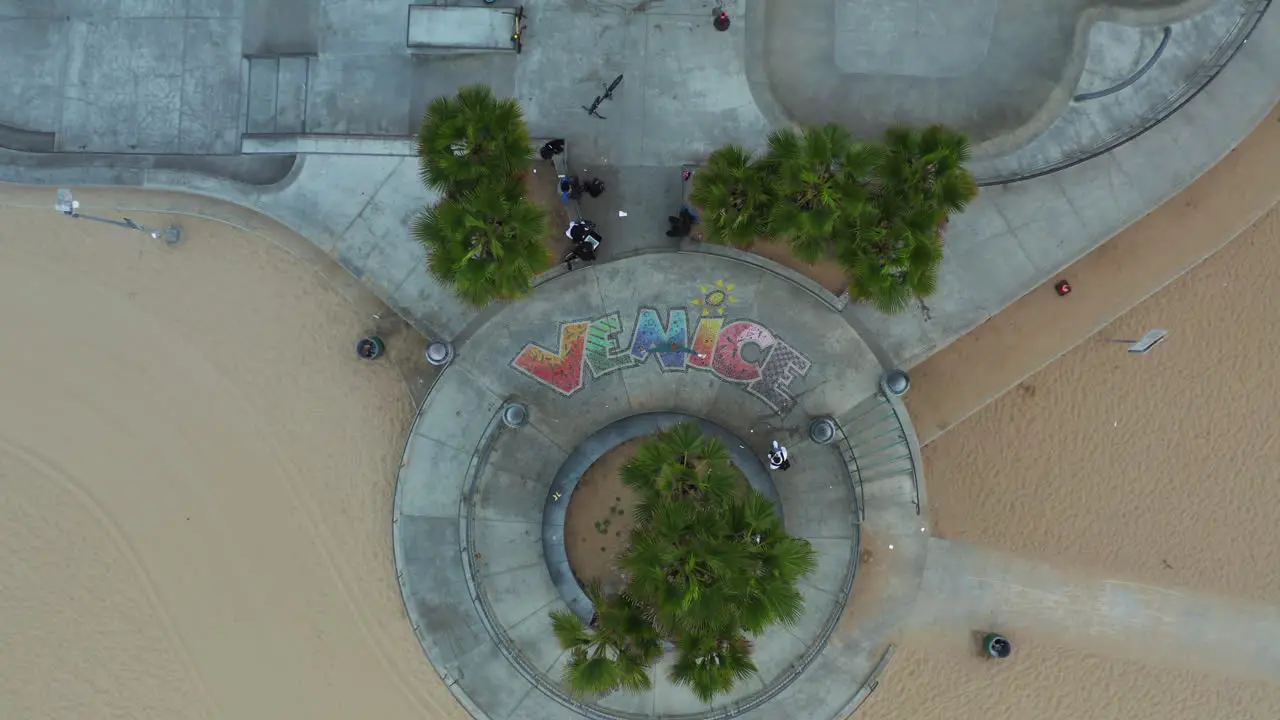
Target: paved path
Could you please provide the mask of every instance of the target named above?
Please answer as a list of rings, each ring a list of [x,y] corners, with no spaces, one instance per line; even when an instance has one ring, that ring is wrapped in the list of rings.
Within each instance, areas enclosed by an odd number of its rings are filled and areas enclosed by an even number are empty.
[[[584,212],[600,223],[607,239],[604,259],[638,250],[671,247],[662,224],[680,198],[679,162],[696,161],[724,141],[757,142],[779,118],[753,94],[761,80],[743,60],[756,52],[754,22],[743,1],[726,6],[736,19],[732,31],[718,34],[706,27],[710,2],[654,3],[641,13],[608,3],[580,5],[552,0],[531,7],[529,45],[517,64],[425,60],[441,79],[465,77],[510,89],[524,103],[534,134],[567,136],[574,168],[603,177],[611,188],[600,200],[584,203]],[[879,343],[892,363],[909,367],[977,325],[1175,193],[1216,162],[1263,117],[1280,95],[1280,77],[1269,69],[1280,64],[1280,13],[1268,12],[1250,42],[1214,82],[1171,119],[1109,155],[1044,178],[986,191],[968,212],[952,221],[939,291],[927,305],[891,319],[862,306],[847,313]],[[306,236],[340,262],[423,331],[433,336],[458,337],[474,317],[424,272],[422,251],[408,239],[404,229],[419,207],[433,198],[414,179],[411,143],[374,143],[381,155],[304,155],[287,173],[274,166],[254,169],[236,156],[78,155],[0,152],[0,179],[31,184],[122,185],[208,194],[260,210]],[[368,15],[358,29],[333,40],[335,57],[374,57],[386,47],[393,29],[403,37],[403,12]],[[588,117],[579,108],[619,71],[627,76],[603,121]],[[346,15],[337,0],[325,1],[317,28],[329,28]],[[181,211],[180,203],[155,201],[130,210]],[[0,23],[14,29],[31,17],[49,24],[51,17],[21,13]],[[353,102],[347,112],[382,107],[382,103]],[[33,66],[29,52],[12,60],[19,66]],[[365,128],[354,119],[332,128]],[[80,14],[75,22],[98,22],[98,16]],[[200,172],[243,178],[236,183]]]
[[[801,584],[807,611],[796,627],[774,629],[757,639],[756,658],[762,672],[717,707],[741,712],[768,700],[746,718],[838,718],[879,661],[893,621],[865,635],[840,629],[858,552],[855,490],[838,446],[815,446],[805,438],[809,419],[823,414],[851,420],[875,401],[880,365],[845,321],[806,290],[772,273],[719,256],[681,253],[647,255],[575,271],[542,285],[529,301],[503,309],[477,329],[431,391],[409,442],[397,490],[396,545],[400,576],[410,616],[432,661],[471,711],[490,718],[565,717],[558,677],[566,659],[548,630],[547,613],[570,602],[553,583],[541,541],[545,507],[555,511],[572,496],[554,497],[552,480],[575,448],[612,421],[645,412],[678,411],[709,419],[733,433],[747,452],[761,457],[774,438],[788,444],[795,462],[791,471],[774,476],[789,532],[808,538],[819,552],[819,570]],[[923,571],[923,538],[909,498],[910,480],[895,476],[865,489],[869,522],[879,536],[908,535],[903,550],[915,542],[915,585]],[[580,708],[581,712],[633,713],[638,717],[708,711],[692,695],[660,678],[653,692],[637,695],[617,693]],[[695,359],[683,353],[647,353],[644,348],[663,344],[663,329],[676,329],[679,343],[703,352],[710,369],[689,366]],[[503,428],[495,418],[508,399],[529,407],[529,425],[515,430]],[[874,597],[907,596],[915,590],[911,581]],[[716,306],[716,281],[724,281],[728,299]]]
[[[1222,674],[1242,675],[1272,681],[1280,679],[1280,608],[1109,579],[1081,576],[1035,562],[955,542],[937,539],[929,540],[927,566],[913,621],[921,626],[983,630],[1000,629],[1016,636],[1018,630],[1053,635],[1072,645],[1099,652],[1124,655],[1207,668]]]
[[[913,387],[905,401],[925,445],[1072,348],[1146,298],[1223,247],[1280,201],[1280,172],[1273,159],[1280,155],[1280,109],[1275,109],[1233,153],[1173,199],[1060,273],[1071,281],[1078,291],[1067,299],[1058,298],[1049,287],[1023,297],[978,328],[912,369]]]

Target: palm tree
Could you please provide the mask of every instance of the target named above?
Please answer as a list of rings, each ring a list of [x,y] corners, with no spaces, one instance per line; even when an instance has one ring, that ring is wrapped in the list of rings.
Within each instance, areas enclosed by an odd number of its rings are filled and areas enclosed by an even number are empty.
[[[550,256],[542,241],[546,232],[546,217],[542,209],[523,198],[514,182],[503,185],[484,185],[425,209],[416,220],[413,227],[413,235],[428,250],[428,270],[441,282],[452,287],[461,298],[474,306],[481,307],[497,299],[517,298],[530,292],[534,277],[550,266]]]
[[[635,520],[641,524],[648,522],[660,502],[684,498],[729,498],[741,484],[741,477],[729,461],[728,451],[718,439],[703,436],[696,423],[684,422],[660,431],[651,442],[645,444],[621,470],[622,481],[641,496],[635,511]]]
[[[835,256],[849,274],[851,298],[868,302],[884,313],[900,313],[912,300],[926,297],[936,290],[939,265],[943,256],[941,230],[950,214],[962,211],[977,194],[977,184],[964,165],[970,157],[968,141],[963,135],[936,124],[922,129],[895,125],[885,133],[881,158],[875,169],[868,210],[852,220],[853,228],[847,235],[856,240],[838,245]]]
[[[751,644],[741,633],[732,633],[726,636],[721,636],[698,633],[689,633],[680,638],[677,644],[677,657],[669,672],[669,678],[675,683],[685,685],[702,701],[710,704],[716,695],[731,691],[737,681],[745,679],[756,672],[757,668],[751,659]]]
[[[768,139],[769,152],[766,162],[771,177],[773,202],[768,224],[770,234],[788,241],[795,255],[806,262],[816,262],[828,253],[837,234],[842,228],[842,221],[860,212],[868,197],[866,183],[880,158],[876,147],[855,142],[847,131],[833,123],[820,127],[809,127],[799,133],[789,129],[773,132]]]
[[[428,107],[417,139],[421,178],[427,186],[447,195],[468,191],[486,182],[503,182],[520,176],[529,169],[532,157],[530,138],[519,103],[511,99],[498,99],[488,86],[472,85],[462,88],[456,95],[436,98]]]
[[[599,614],[589,627],[566,612],[552,614],[557,635],[572,655],[565,671],[565,684],[581,694],[609,692],[619,687],[644,689],[649,686],[637,676],[637,668],[648,667],[660,654],[659,639],[674,641],[678,654],[669,677],[685,685],[706,702],[734,687],[735,682],[756,671],[744,632],[760,633],[775,623],[795,623],[803,613],[803,598],[795,583],[816,568],[816,553],[807,541],[789,536],[769,499],[748,489],[718,438],[704,436],[695,423],[685,423],[662,430],[639,449],[622,473],[624,482],[642,497],[628,546],[617,558],[627,586],[618,598],[603,599],[597,586],[588,591]]]
[[[754,491],[729,509],[728,520],[730,536],[737,542],[748,548],[752,555],[755,568],[746,580],[748,587],[734,607],[738,626],[747,631],[758,634],[774,623],[791,625],[798,621],[803,611],[803,599],[794,582],[816,570],[816,553],[808,541],[787,535],[781,520],[768,499]]]
[[[740,146],[731,144],[720,148],[710,155],[704,168],[694,175],[690,199],[699,212],[708,241],[747,249],[765,232],[770,206],[770,195],[768,165],[753,160],[751,153]]]
[[[890,216],[860,245],[843,247],[837,251],[837,259],[849,274],[849,292],[852,299],[869,303],[885,314],[895,314],[906,308],[912,299],[927,297],[935,291],[943,252],[943,245],[936,213],[925,212],[912,215],[904,213],[895,217]]]
[[[978,194],[977,183],[965,166],[970,158],[970,145],[965,135],[940,125],[932,125],[922,129],[908,126],[893,126],[885,132],[883,143],[884,153],[874,172],[878,186],[877,194],[896,198],[899,204],[913,212],[926,210],[941,214],[944,220],[947,215],[963,211]]]
[[[652,686],[647,670],[663,654],[660,638],[652,626],[628,599],[618,596],[605,599],[599,584],[592,584],[586,591],[597,612],[591,623],[587,624],[567,609],[551,613],[553,631],[563,648],[571,654],[561,678],[569,690],[577,696],[602,695],[621,689],[643,692]]]

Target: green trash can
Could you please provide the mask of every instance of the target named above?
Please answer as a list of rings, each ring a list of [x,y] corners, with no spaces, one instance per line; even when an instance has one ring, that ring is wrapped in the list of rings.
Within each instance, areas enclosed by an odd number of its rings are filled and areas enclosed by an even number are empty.
[[[369,360],[373,360],[381,356],[385,351],[385,345],[381,338],[374,336],[370,336],[359,340],[356,345],[357,356],[362,359]]]
[[[1012,646],[1009,640],[1002,635],[995,633],[989,633],[984,637],[983,644],[984,651],[989,657],[997,659],[1003,659],[1009,657],[1012,651]]]

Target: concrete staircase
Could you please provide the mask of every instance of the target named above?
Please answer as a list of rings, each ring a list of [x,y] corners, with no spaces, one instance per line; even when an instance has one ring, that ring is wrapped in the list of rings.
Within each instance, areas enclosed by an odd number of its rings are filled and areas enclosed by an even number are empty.
[[[883,389],[837,420],[839,446],[855,486],[864,520],[867,506],[876,506],[875,502],[909,502],[918,516],[922,511],[920,492],[921,469],[918,449],[906,410],[897,399],[890,396]]]
[[[306,132],[309,79],[315,56],[303,54],[245,56],[243,64],[245,95],[243,134],[250,135],[302,134]]]

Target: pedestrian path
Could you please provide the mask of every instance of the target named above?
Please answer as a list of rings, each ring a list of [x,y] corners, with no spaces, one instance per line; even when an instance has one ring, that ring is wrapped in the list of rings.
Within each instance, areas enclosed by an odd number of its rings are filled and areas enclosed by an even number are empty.
[[[1280,680],[1280,608],[1076,573],[1002,553],[947,540],[930,539],[923,582],[912,620],[916,626],[981,631],[996,630],[1014,635],[1020,631],[1052,636],[1066,643],[1092,651],[1210,669],[1221,674],[1239,675],[1271,681]]]

